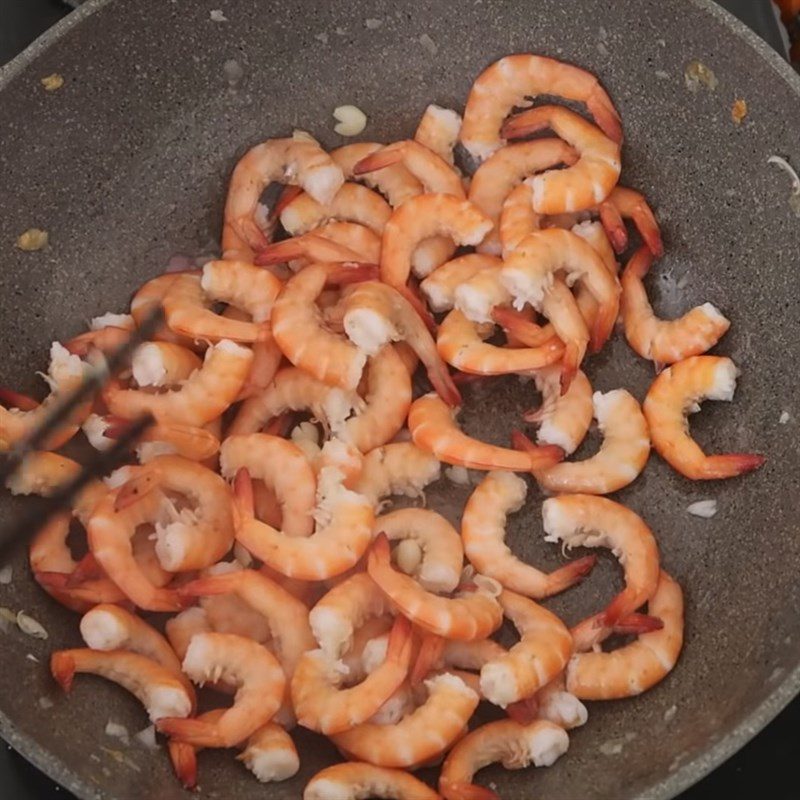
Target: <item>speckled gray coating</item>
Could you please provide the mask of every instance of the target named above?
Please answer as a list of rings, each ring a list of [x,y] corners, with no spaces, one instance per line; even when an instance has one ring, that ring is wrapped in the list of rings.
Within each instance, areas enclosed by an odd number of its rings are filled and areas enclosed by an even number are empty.
[[[745,479],[700,485],[681,479],[654,455],[644,475],[618,498],[644,515],[658,536],[665,566],[686,589],[688,622],[685,652],[671,678],[640,699],[591,706],[589,724],[571,734],[570,753],[549,770],[485,773],[505,798],[666,798],[678,793],[740,747],[796,693],[800,684],[800,531],[797,520],[799,403],[794,375],[798,358],[797,264],[800,223],[787,206],[788,179],[765,162],[774,152],[800,161],[800,81],[763,43],[708,0],[607,0],[450,3],[434,15],[413,2],[372,0],[307,4],[248,0],[121,0],[91,2],[0,72],[0,384],[31,390],[34,370],[45,368],[48,342],[78,332],[90,315],[123,309],[133,288],[162,268],[170,254],[206,252],[219,234],[225,180],[238,155],[255,142],[302,126],[335,146],[331,110],[340,103],[356,103],[370,118],[363,137],[378,140],[409,135],[428,101],[461,108],[470,82],[484,65],[510,51],[532,51],[563,57],[598,73],[619,107],[626,130],[624,183],[644,189],[661,219],[668,250],[649,282],[660,312],[672,316],[701,301],[713,300],[734,322],[718,350],[734,358],[743,372],[734,404],[711,403],[692,423],[698,439],[713,450],[762,451],[770,458],[762,471]],[[102,733],[109,717],[136,731],[147,723],[136,701],[100,679],[79,678],[69,700],[57,690],[44,667],[50,649],[78,644],[77,620],[34,587],[20,554],[11,586],[0,586],[0,605],[33,613],[51,632],[46,643],[10,631],[0,643],[0,735],[82,798],[188,797],[172,778],[166,756],[131,747],[120,765],[103,749],[120,747]],[[264,790],[226,753],[204,753],[199,764],[203,796],[299,798],[305,779],[335,756],[332,746],[309,734],[297,735],[303,767],[298,779]],[[512,378],[473,393],[463,416],[468,430],[503,443],[520,410],[537,401],[531,388]],[[642,399],[653,371],[618,338],[587,369],[596,389],[626,386]],[[600,606],[620,580],[611,558],[604,558],[592,577],[576,590],[548,604],[571,620]],[[511,544],[526,557],[551,568],[562,562],[556,548],[542,543],[538,492],[532,491],[526,510],[511,522]],[[720,79],[716,92],[689,93],[683,85],[683,67],[699,57]],[[50,231],[49,249],[33,254],[15,250],[15,237],[33,225]],[[466,493],[447,482],[432,492],[456,521]],[[688,516],[685,506],[700,498],[717,498],[720,512],[710,521]],[[226,85],[222,64],[233,57],[244,67],[244,81],[235,92]],[[67,82],[56,93],[44,93],[38,79],[56,70]],[[737,97],[747,99],[749,115],[738,128],[729,116]],[[22,506],[2,496],[0,518],[5,524]],[[228,22],[213,22],[208,12],[221,6]],[[435,55],[418,42],[424,32],[435,42]],[[367,30],[366,18],[383,20],[379,28]],[[53,709],[41,710],[42,696],[54,700]]]

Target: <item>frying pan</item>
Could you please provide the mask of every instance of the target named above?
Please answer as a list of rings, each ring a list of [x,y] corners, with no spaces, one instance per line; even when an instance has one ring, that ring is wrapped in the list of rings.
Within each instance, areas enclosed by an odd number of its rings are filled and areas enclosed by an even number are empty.
[[[217,243],[227,177],[237,158],[255,142],[304,127],[334,147],[331,112],[336,105],[355,102],[370,118],[363,137],[382,142],[409,135],[428,101],[461,108],[472,80],[486,64],[511,51],[533,51],[570,60],[600,75],[622,115],[626,133],[623,182],[644,191],[659,214],[668,249],[648,285],[662,316],[676,316],[693,305],[711,299],[734,321],[718,350],[733,357],[743,372],[733,404],[711,403],[692,422],[697,437],[708,449],[767,453],[767,466],[744,479],[702,484],[685,481],[654,455],[645,473],[617,498],[643,515],[657,534],[665,567],[683,584],[687,598],[687,635],[683,656],[670,678],[639,699],[591,705],[589,724],[571,733],[570,752],[549,770],[485,773],[504,798],[667,798],[675,795],[734,752],[774,716],[800,688],[800,531],[797,520],[798,467],[796,366],[799,360],[796,268],[800,223],[788,206],[788,178],[766,163],[770,154],[798,157],[800,79],[756,37],[708,0],[538,0],[435,4],[432,11],[408,0],[352,0],[310,4],[248,0],[221,4],[219,0],[96,0],[66,19],[0,73],[0,248],[0,383],[32,390],[32,370],[43,367],[49,341],[76,333],[93,314],[122,309],[132,291],[177,252],[199,255]],[[109,718],[135,731],[147,725],[140,707],[122,691],[98,679],[79,678],[69,699],[59,694],[44,666],[51,649],[78,645],[77,619],[45,597],[29,579],[20,553],[11,586],[0,586],[1,605],[29,612],[50,631],[46,642],[9,631],[0,645],[0,734],[34,763],[82,798],[187,797],[172,776],[164,753],[131,747],[115,758],[107,749],[124,750],[102,733]],[[263,788],[226,752],[201,755],[201,786],[207,797],[296,798],[309,775],[336,757],[331,745],[300,730],[301,774],[290,782]],[[511,377],[469,394],[462,420],[471,433],[504,444],[520,410],[536,402],[531,388]],[[619,336],[588,367],[594,387],[605,391],[623,385],[642,398],[653,376],[651,366],[633,356]],[[583,585],[548,604],[570,621],[599,607],[619,586],[619,571],[609,557]],[[526,510],[513,519],[509,536],[516,551],[547,569],[562,563],[556,548],[543,544],[537,492],[532,491]],[[719,78],[716,89],[690,93],[684,85],[684,67],[698,58]],[[430,500],[457,521],[467,491],[444,482]],[[50,246],[39,253],[23,253],[12,246],[17,236],[32,225],[49,230]],[[710,521],[690,517],[685,506],[701,498],[716,498],[720,510]],[[63,74],[66,85],[56,93],[43,92],[38,79],[54,71]],[[242,66],[243,79],[231,89],[222,66],[232,58]],[[741,126],[729,114],[735,98],[745,98],[750,112]],[[0,519],[10,521],[22,505],[2,495]],[[209,11],[222,5],[227,22],[212,22]],[[367,29],[366,18],[382,20],[378,29]]]

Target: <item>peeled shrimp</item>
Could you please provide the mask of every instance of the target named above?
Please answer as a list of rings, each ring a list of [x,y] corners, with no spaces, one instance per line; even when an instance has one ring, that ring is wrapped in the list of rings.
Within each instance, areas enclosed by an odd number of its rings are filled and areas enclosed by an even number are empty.
[[[582,494],[556,496],[545,500],[542,506],[542,516],[546,541],[561,543],[568,548],[578,546],[610,548],[624,568],[626,586],[605,609],[605,624],[610,625],[638,609],[654,594],[657,585],[659,572],[659,554],[655,538],[647,525],[637,514],[623,506],[606,498]]]
[[[538,444],[553,444],[561,447],[566,455],[570,455],[578,448],[585,437],[591,424],[593,412],[592,397],[592,387],[584,373],[578,370],[565,393],[560,393],[560,370],[556,365],[533,373],[536,388],[542,395],[542,402],[540,408],[526,412],[524,416],[525,420],[539,425],[536,440]]]
[[[188,379],[194,372],[202,367],[203,361],[197,354],[187,348],[175,343],[160,341],[142,343],[131,356],[131,371],[134,382],[140,387],[154,387],[158,388],[175,387]]]
[[[464,373],[487,375],[496,375],[527,372],[541,369],[557,362],[563,357],[565,350],[561,341],[554,335],[537,347],[503,347],[485,342],[476,323],[469,320],[461,310],[453,309],[439,326],[437,341],[437,347],[440,355],[449,364]]]
[[[330,202],[345,180],[342,171],[316,143],[285,138],[269,140],[253,147],[238,162],[231,177],[225,208],[222,241],[223,256],[227,259],[239,258],[247,261],[254,252],[258,252],[268,244],[266,213],[259,200],[263,191],[272,181],[287,182],[299,185],[315,200],[324,204]]]
[[[454,165],[454,156],[453,151],[458,138],[462,122],[461,115],[451,109],[441,107],[435,104],[428,104],[419,122],[414,135],[414,139],[417,143],[426,147],[452,166]]]
[[[193,696],[189,695],[182,682],[169,670],[151,659],[139,654],[123,650],[100,651],[86,648],[56,651],[51,655],[50,666],[53,676],[65,691],[70,691],[75,673],[87,673],[97,675],[117,683],[135,696],[144,706],[152,722],[167,718],[185,718],[193,711]]]
[[[436,800],[440,797],[435,791],[406,771],[385,768],[366,763],[346,762],[333,765],[322,770],[314,775],[306,786],[303,795],[303,800],[362,800],[366,798],[387,798],[391,800]]]
[[[528,301],[537,309],[547,313],[543,306],[544,297],[553,289],[555,272],[564,270],[569,283],[580,281],[585,285],[599,306],[592,332],[592,345],[595,350],[600,348],[610,334],[619,308],[619,285],[594,249],[580,237],[569,231],[558,229],[550,229],[533,232],[520,243],[506,261],[501,271],[501,280],[513,297],[517,308],[521,308]],[[551,318],[555,328],[556,319]]]
[[[702,354],[715,345],[730,327],[730,323],[713,304],[708,303],[695,307],[678,319],[672,320],[662,320],[655,316],[642,281],[654,260],[646,246],[636,252],[627,265],[621,278],[622,292],[621,314],[625,329],[626,339],[636,353],[659,364],[671,364],[689,357]]]
[[[558,164],[573,165],[577,157],[572,148],[561,139],[551,138],[509,145],[497,151],[484,161],[472,177],[468,198],[491,219],[495,228],[478,247],[479,251],[498,255],[501,251],[501,244],[497,229],[504,201],[515,187],[528,176],[550,169]],[[559,170],[558,175],[567,171]],[[538,180],[540,176],[529,181]]]
[[[530,696],[562,672],[572,652],[572,638],[567,628],[556,615],[529,599],[506,589],[497,598],[505,613],[520,633],[520,641],[509,649],[508,653],[484,665],[481,669],[480,683],[482,694],[485,698],[503,708],[509,704]]]
[[[299,724],[329,736],[350,729],[372,717],[402,683],[408,671],[412,647],[411,627],[408,621],[400,617],[395,620],[389,639],[386,658],[359,683],[348,688],[340,686],[346,677],[341,662],[331,661],[322,650],[308,651],[299,661],[291,682],[291,695]]]
[[[433,311],[438,312],[452,309],[455,305],[456,289],[482,270],[499,268],[503,264],[500,259],[487,254],[477,253],[472,253],[455,258],[436,269],[421,282],[420,287]]]
[[[390,286],[376,281],[370,281],[357,284],[346,290],[344,298],[345,310],[343,321],[346,335],[361,351],[373,355],[386,343],[400,340],[407,341],[425,366],[431,383],[442,398],[451,405],[459,405],[461,401],[460,395],[447,370],[437,350],[436,345],[424,322],[404,296]]]
[[[245,470],[240,470],[239,476],[245,475],[243,482],[237,484],[239,519],[235,538],[247,549],[269,566],[284,575],[305,580],[319,580],[336,576],[354,566],[366,550],[371,539],[374,519],[372,505],[365,497],[343,487],[343,474],[337,467],[329,466],[321,470],[318,477],[315,516],[317,523],[314,533],[307,537],[290,537],[255,518],[252,503],[252,494],[246,496],[253,487]]]
[[[201,286],[208,298],[217,302],[224,302],[247,313],[256,325],[269,321],[274,302],[283,287],[281,281],[268,271],[256,267],[252,264],[244,261],[214,260],[206,263],[202,268]]]
[[[603,440],[599,452],[584,461],[570,462],[565,461],[534,473],[536,480],[544,490],[551,493],[568,492],[579,492],[589,494],[607,494],[617,491],[635,480],[645,467],[650,451],[650,440],[647,423],[637,400],[624,389],[618,389],[607,393],[595,392],[592,399],[594,411]]]
[[[247,378],[253,358],[252,351],[228,340],[223,340],[207,349],[202,368],[193,373],[179,388],[160,393],[151,393],[140,390],[122,388],[117,381],[108,381],[102,396],[112,414],[128,419],[150,412],[161,422],[174,422],[201,427],[217,418],[233,403]]]
[[[422,449],[432,453],[439,460],[449,464],[485,470],[498,469],[526,472],[556,463],[563,458],[563,451],[558,447],[551,445],[542,446],[535,452],[522,453],[479,441],[466,435],[457,427],[453,410],[434,394],[427,394],[412,403],[409,413],[408,424],[414,443]]]
[[[413,574],[422,587],[432,592],[453,592],[457,587],[460,579],[464,555],[461,538],[458,533],[444,517],[433,511],[425,509],[405,508],[381,515],[375,520],[375,531],[385,533],[390,542],[411,543],[418,548],[420,557]]]
[[[369,620],[385,615],[390,609],[390,602],[380,588],[367,573],[359,572],[348,577],[329,590],[309,612],[309,622],[315,637],[322,651],[330,658],[337,659],[343,656],[353,645],[355,632]]]
[[[550,58],[528,54],[517,54],[501,58],[485,69],[473,83],[465,108],[460,140],[473,157],[481,161],[503,146],[501,127],[505,118],[513,109],[531,105],[531,99],[541,94],[560,96],[570,100],[585,103],[589,112],[606,135],[616,142],[622,142],[622,132],[620,118],[611,100],[594,75],[572,65]]]
[[[686,477],[695,480],[707,480],[733,477],[753,471],[763,465],[765,457],[760,455],[737,453],[707,456],[688,432],[687,414],[700,410],[699,403],[707,399],[729,401],[733,399],[738,371],[733,361],[725,357],[702,355],[692,357],[674,364],[660,373],[651,386],[643,404],[643,410],[648,423],[654,448],[672,467]]]
[[[369,552],[368,561],[368,574],[401,612],[419,627],[434,634],[452,639],[467,640],[485,638],[499,627],[503,614],[494,596],[495,582],[488,580],[460,593],[454,598],[441,597],[425,590],[415,579],[396,570],[391,566],[389,542],[384,534],[379,534]]]
[[[656,591],[648,601],[648,613],[663,621],[663,628],[640,634],[634,642],[607,653],[600,652],[578,653],[572,656],[566,671],[567,690],[583,700],[604,700],[635,696],[650,688],[663,679],[675,666],[683,644],[683,595],[679,585],[662,569]]]
[[[221,451],[220,465],[223,476],[232,480],[239,469],[246,468],[253,479],[264,481],[265,485],[275,492],[276,499],[280,507],[282,531],[289,536],[309,536],[314,528],[314,511],[317,483],[314,471],[302,451],[293,443],[277,436],[255,433],[247,435],[231,435],[224,441]]]
[[[394,211],[384,230],[381,257],[381,280],[403,292],[411,270],[411,256],[419,243],[434,236],[445,235],[451,237],[457,244],[473,246],[479,244],[492,227],[492,222],[473,204],[449,194],[423,194],[410,200]]]
[[[280,215],[281,224],[292,237],[310,232],[332,220],[341,220],[354,222],[369,228],[380,235],[391,214],[391,207],[379,193],[356,183],[345,183],[328,204],[320,204],[306,193],[302,193],[283,208]]]
[[[568,750],[569,741],[566,732],[561,728],[546,720],[536,720],[525,726],[511,720],[498,720],[483,725],[469,733],[454,746],[443,764],[438,786],[444,800],[498,800],[499,795],[472,783],[474,774],[485,766],[500,761],[505,769],[521,769],[533,765],[538,767],[550,766]]]
[[[424,762],[444,751],[459,737],[478,704],[480,697],[460,678],[449,673],[427,679],[425,683],[429,696],[421,706],[394,725],[385,725],[366,723],[332,737],[335,744],[350,757],[386,767],[411,767]]]
[[[417,658],[409,678],[412,684],[416,684],[433,671],[450,671],[462,677],[476,691],[480,694],[479,677],[475,674],[468,680],[464,674],[465,671],[479,671],[488,662],[499,658],[507,653],[506,649],[492,639],[482,639],[467,641],[450,640],[427,633],[422,639]]]
[[[424,487],[440,478],[440,464],[438,459],[428,452],[417,447],[412,442],[395,442],[371,450],[364,458],[361,476],[355,486],[355,490],[369,499],[373,504],[377,504],[384,498],[391,495],[405,495],[411,497],[422,496]]]
[[[273,655],[264,647],[248,639],[231,634],[211,633],[198,633],[192,638],[183,662],[183,671],[196,683],[202,685],[208,681],[223,681],[237,686],[234,702],[216,721],[167,717],[157,721],[157,727],[160,732],[197,747],[232,747],[246,739],[270,720],[280,705],[286,683],[283,671]]]
[[[294,365],[306,370],[320,381],[348,390],[354,390],[358,385],[367,357],[366,353],[344,337],[323,328],[321,313],[314,303],[328,280],[331,270],[323,265],[313,265],[304,269],[288,281],[273,310],[272,329],[276,341],[283,352]]]
[[[508,589],[539,599],[561,592],[583,579],[593,567],[596,558],[592,557],[578,559],[550,573],[545,573],[516,557],[505,541],[507,515],[522,509],[527,493],[527,486],[524,480],[511,472],[494,471],[489,473],[475,489],[467,502],[462,515],[461,532],[466,556],[477,572],[496,579]]]
[[[606,199],[618,181],[621,169],[620,145],[578,114],[564,107],[546,104],[523,112],[506,121],[502,131],[503,136],[511,139],[533,134],[548,128],[578,152],[578,160],[562,170],[549,170],[526,180],[532,188],[533,211],[544,214],[570,213],[593,207]]]
[[[72,355],[59,343],[53,342],[50,351],[50,364],[45,378],[51,389],[50,395],[41,403],[24,410],[17,407],[7,408],[0,406],[0,452],[11,449],[16,443],[31,435],[50,415],[54,406],[80,386],[87,376],[87,366],[78,356]],[[80,426],[91,410],[91,399],[80,403],[56,429],[39,446],[46,450],[57,449],[67,442],[79,430]]]

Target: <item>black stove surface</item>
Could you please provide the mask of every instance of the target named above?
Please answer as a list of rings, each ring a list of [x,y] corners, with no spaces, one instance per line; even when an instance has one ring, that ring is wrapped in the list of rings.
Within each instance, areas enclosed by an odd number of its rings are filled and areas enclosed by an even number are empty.
[[[792,703],[760,734],[723,765],[680,796],[680,800],[709,800],[724,797],[733,799],[757,797],[766,793],[771,800],[796,800],[800,795],[800,787],[796,775],[796,759],[800,750],[800,697]],[[63,2],[56,0],[0,0],[0,66],[9,60],[41,33],[70,11],[69,5],[78,5],[81,1]],[[0,740],[0,797],[16,800],[74,800],[73,796],[53,783]],[[786,48],[771,0],[717,0],[721,5],[736,15],[784,56]]]

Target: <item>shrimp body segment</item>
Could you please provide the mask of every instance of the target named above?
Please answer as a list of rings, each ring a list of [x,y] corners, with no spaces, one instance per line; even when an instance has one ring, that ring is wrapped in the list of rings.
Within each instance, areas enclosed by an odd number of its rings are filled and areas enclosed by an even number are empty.
[[[382,499],[391,495],[403,495],[414,498],[422,496],[424,488],[429,484],[439,479],[441,470],[440,462],[435,456],[410,442],[394,442],[372,450],[364,458],[361,476],[354,487],[357,492],[365,496],[376,506]]]
[[[728,401],[733,399],[738,371],[731,358],[700,355],[679,362],[661,372],[651,386],[643,404],[643,410],[648,423],[654,448],[676,471],[693,480],[708,480],[734,477],[755,470],[764,464],[765,456],[739,453],[707,456],[688,431],[687,415],[699,410],[699,404],[706,399]]]
[[[368,798],[385,798],[389,800],[439,800],[439,795],[432,789],[409,773],[402,770],[379,767],[372,764],[356,762],[346,762],[333,765],[322,770],[313,776],[305,788],[302,800],[364,800]]]

